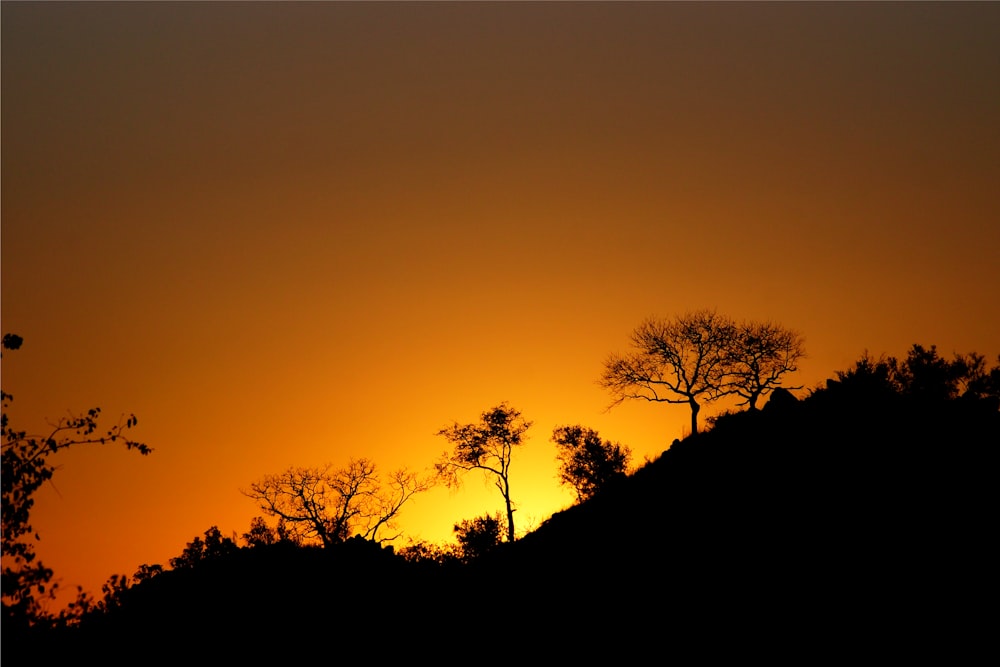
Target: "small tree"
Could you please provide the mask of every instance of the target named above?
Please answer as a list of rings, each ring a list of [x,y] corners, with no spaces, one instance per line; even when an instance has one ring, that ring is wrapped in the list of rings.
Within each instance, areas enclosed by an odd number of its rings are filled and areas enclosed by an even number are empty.
[[[597,431],[577,425],[554,428],[552,440],[557,444],[557,459],[559,463],[559,477],[561,484],[572,487],[576,491],[579,501],[587,500],[610,481],[625,474],[632,451],[627,447],[608,441],[602,441]]]
[[[204,532],[204,539],[198,536],[188,543],[180,556],[170,559],[170,566],[176,570],[193,568],[201,562],[221,557],[236,551],[238,547],[233,539],[223,536],[217,526],[212,526]]]
[[[256,547],[273,545],[278,542],[277,532],[268,525],[262,515],[252,518],[249,530],[241,536],[246,546],[251,548]]]
[[[507,519],[507,541],[515,540],[515,532],[509,474],[513,450],[523,443],[524,434],[531,425],[529,421],[524,420],[520,412],[503,403],[481,414],[481,422],[474,424],[457,424],[440,430],[437,434],[445,437],[453,447],[451,452],[445,452],[436,466],[439,475],[451,488],[460,483],[460,474],[477,469],[493,479],[504,500]]]
[[[53,477],[56,468],[48,457],[72,447],[117,443],[146,456],[153,449],[127,436],[126,432],[137,425],[135,415],[122,416],[118,423],[105,430],[99,426],[101,408],[92,408],[82,415],[63,418],[50,425],[45,434],[30,434],[10,426],[7,412],[13,397],[5,392],[0,392],[3,407],[0,440],[2,451],[0,481],[2,488],[2,551],[3,562],[1,580],[3,616],[6,623],[35,623],[46,619],[39,600],[54,593],[55,585],[49,586],[54,572],[36,559],[35,542],[40,537],[31,530],[30,516],[38,489]],[[18,335],[4,334],[2,341],[3,350],[17,350],[24,340]]]
[[[405,503],[416,494],[430,489],[434,480],[422,478],[404,468],[391,473],[387,483],[383,483],[372,461],[363,458],[351,460],[346,468],[334,469],[329,465],[319,468],[291,468],[278,475],[269,475],[251,485],[250,490],[242,493],[258,502],[265,514],[277,518],[293,536],[292,540],[317,541],[327,548],[356,534],[379,543],[396,539],[400,533],[384,536],[382,530],[395,531],[394,521]]]
[[[469,520],[464,520],[453,526],[461,553],[461,561],[470,562],[487,554],[492,551],[503,542],[505,530],[499,515],[485,515]]]

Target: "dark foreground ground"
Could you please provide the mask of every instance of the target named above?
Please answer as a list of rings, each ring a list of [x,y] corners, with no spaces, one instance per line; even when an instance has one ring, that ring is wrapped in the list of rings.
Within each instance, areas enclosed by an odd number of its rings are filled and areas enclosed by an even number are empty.
[[[912,401],[831,385],[801,401],[781,392],[763,410],[722,417],[710,431],[673,445],[664,455],[585,503],[555,515],[532,534],[469,565],[408,561],[377,545],[352,540],[334,551],[278,545],[244,549],[185,571],[168,571],[127,591],[117,608],[63,631],[32,634],[3,629],[3,664],[55,664],[73,660],[110,664],[304,663],[352,661],[435,663],[608,660],[619,662],[730,659],[796,660],[922,657],[955,660],[974,655],[992,633],[991,611],[996,601],[997,449],[1000,444],[1000,413],[992,401]]]

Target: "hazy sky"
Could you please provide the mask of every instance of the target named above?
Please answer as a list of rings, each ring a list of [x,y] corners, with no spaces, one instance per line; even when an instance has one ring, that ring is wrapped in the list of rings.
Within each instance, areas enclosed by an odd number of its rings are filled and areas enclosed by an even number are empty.
[[[644,318],[709,307],[736,318],[773,320],[803,333],[809,357],[792,381],[808,390],[865,353],[903,355],[912,343],[936,344],[945,355],[978,351],[996,361],[1000,345],[1000,3],[296,3],[4,3],[2,9],[2,327],[25,338],[24,348],[3,358],[3,387],[15,396],[11,420],[33,432],[64,415],[99,405],[109,417],[135,411],[140,423],[134,434],[156,450],[145,458],[111,448],[67,452],[36,510],[41,556],[66,587],[98,588],[111,573],[132,574],[140,563],[165,563],[208,526],[242,534],[259,510],[239,490],[267,473],[367,455],[382,468],[430,466],[448,445],[436,432],[507,400],[535,423],[510,472],[519,528],[530,529],[574,498],[557,487],[552,428],[577,422],[632,447],[638,464],[684,434],[689,415],[681,405],[624,405],[606,412],[611,397],[595,384],[607,355],[627,349],[629,332]],[[453,523],[503,507],[496,490],[471,476],[463,492],[433,491],[402,515],[409,538],[449,540]]]

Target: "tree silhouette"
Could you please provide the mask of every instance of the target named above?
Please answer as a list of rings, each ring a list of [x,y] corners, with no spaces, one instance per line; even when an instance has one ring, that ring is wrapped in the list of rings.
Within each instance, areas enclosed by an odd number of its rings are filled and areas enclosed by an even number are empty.
[[[733,391],[729,378],[729,352],[736,335],[736,327],[730,320],[710,310],[701,310],[668,320],[648,318],[635,329],[631,337],[633,351],[624,355],[612,355],[606,361],[600,384],[614,395],[612,406],[631,399],[689,405],[691,412],[691,434],[698,434],[698,415],[703,403],[712,401]]]
[[[268,525],[263,517],[257,516],[252,519],[249,530],[241,536],[247,547],[269,546],[274,544],[278,541],[275,531]]]
[[[200,562],[221,557],[236,551],[238,547],[233,539],[223,536],[217,526],[212,526],[204,532],[204,539],[198,536],[188,543],[181,555],[170,559],[170,566],[176,570],[196,567]]]
[[[962,398],[979,399],[987,399],[993,402],[1000,408],[1000,355],[997,360],[997,366],[988,369],[986,362],[986,358],[982,355],[973,352],[967,355],[957,355],[954,364],[958,364],[961,368],[956,389]]]
[[[602,441],[597,431],[577,425],[554,428],[552,440],[557,444],[557,459],[559,463],[559,478],[561,483],[576,490],[579,502],[591,497],[601,488],[614,479],[625,474],[631,453],[630,448],[608,441]]]
[[[283,519],[279,518],[274,528],[268,525],[264,517],[258,516],[251,519],[249,531],[240,535],[247,547],[269,546],[274,544],[283,543],[301,546],[301,540],[291,533]]]
[[[524,434],[532,423],[523,419],[520,412],[503,403],[481,414],[481,422],[474,424],[457,424],[440,430],[437,434],[445,437],[453,446],[452,452],[445,452],[436,466],[439,476],[451,487],[460,483],[459,474],[474,470],[479,470],[495,479],[495,485],[504,499],[507,519],[507,541],[514,541],[515,533],[509,474],[513,450],[522,444]]]
[[[744,399],[740,405],[747,405],[749,410],[757,410],[757,400],[780,386],[786,374],[796,371],[798,361],[805,356],[803,339],[799,334],[774,323],[749,321],[744,323],[735,329],[727,351],[726,367],[728,391]]]
[[[985,357],[974,352],[967,355],[956,354],[951,362],[939,356],[935,344],[927,348],[919,344],[914,344],[903,359],[883,355],[876,358],[866,352],[849,370],[836,372],[837,380],[828,380],[828,385],[835,385],[848,390],[855,396],[873,397],[900,396],[927,403],[947,401],[958,398],[990,402],[1000,409],[1000,357],[996,367],[988,368]]]
[[[739,325],[712,310],[700,310],[669,320],[647,318],[631,335],[632,351],[626,354],[612,355],[606,360],[599,384],[613,393],[612,407],[629,398],[688,405],[691,411],[691,434],[698,434],[698,415],[703,405],[728,395],[738,395],[751,410],[756,410],[758,400],[781,385],[785,375],[796,370],[798,361],[805,356],[803,341],[799,334],[773,323],[749,321]]]
[[[939,356],[935,344],[928,348],[915,343],[902,361],[891,357],[889,362],[893,379],[900,392],[913,397],[925,400],[945,400],[957,397],[961,391],[961,386],[970,384],[969,376],[976,372],[972,369],[984,369],[981,359],[973,355],[967,358],[958,356],[951,362]]]
[[[381,543],[399,538],[400,533],[396,532],[388,536],[382,534],[383,530],[395,531],[395,519],[406,502],[416,494],[430,489],[434,480],[421,477],[403,468],[391,473],[387,482],[383,483],[372,461],[362,458],[351,460],[346,468],[333,469],[331,465],[318,468],[293,467],[278,475],[269,475],[254,483],[244,494],[257,501],[264,513],[275,518],[298,540],[319,542],[326,547],[344,541],[353,534]]]
[[[469,520],[464,520],[453,527],[461,553],[461,560],[467,563],[483,556],[494,550],[504,539],[505,530],[500,519],[499,515],[485,515]]]
[[[6,623],[33,624],[46,620],[40,601],[44,596],[54,596],[56,585],[49,585],[54,572],[37,560],[34,543],[40,537],[33,533],[30,520],[35,494],[44,483],[52,478],[56,468],[48,458],[61,451],[79,446],[118,443],[145,456],[152,451],[150,447],[127,436],[126,432],[138,424],[135,415],[122,416],[118,423],[105,430],[99,426],[101,408],[91,408],[85,414],[62,418],[51,425],[45,434],[32,434],[9,425],[8,408],[14,397],[1,391],[3,409],[0,432],[2,455],[0,459],[0,485],[2,489],[2,549],[3,562],[1,580],[3,618]],[[3,350],[19,349],[24,339],[14,334],[5,334],[2,341]]]

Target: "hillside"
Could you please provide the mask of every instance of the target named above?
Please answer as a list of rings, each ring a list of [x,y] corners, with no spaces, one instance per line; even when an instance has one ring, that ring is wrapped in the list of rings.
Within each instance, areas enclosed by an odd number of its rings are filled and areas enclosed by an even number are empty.
[[[939,400],[901,394],[854,378],[812,392],[801,401],[781,390],[759,411],[724,415],[706,432],[677,443],[655,460],[586,502],[554,515],[534,532],[469,565],[409,561],[372,543],[352,539],[332,551],[282,546],[245,548],[185,571],[168,571],[126,591],[119,607],[71,629],[43,636],[30,652],[50,658],[98,655],[113,663],[131,660],[137,651],[173,656],[325,658],[357,649],[375,658],[403,658],[425,650],[443,656],[498,652],[506,658],[531,652],[562,656],[624,656],[718,632],[747,643],[747,650],[790,651],[789,634],[809,642],[815,652],[840,651],[858,641],[907,641],[944,623],[975,633],[978,615],[963,613],[977,597],[988,594],[987,577],[995,569],[996,483],[995,451],[1000,440],[1000,416],[995,397]],[[22,648],[5,633],[4,656]]]

